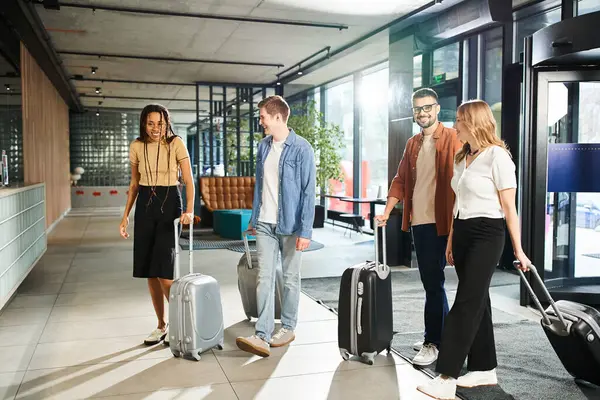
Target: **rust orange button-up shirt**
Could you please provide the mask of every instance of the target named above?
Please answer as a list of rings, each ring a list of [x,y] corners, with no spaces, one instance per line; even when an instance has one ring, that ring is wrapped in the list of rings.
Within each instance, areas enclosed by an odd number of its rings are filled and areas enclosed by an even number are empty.
[[[445,127],[440,123],[433,134],[436,150],[436,159],[435,163],[436,173],[435,208],[435,214],[437,233],[441,236],[449,234],[452,219],[452,215],[455,196],[450,184],[453,175],[454,157],[457,151],[462,147],[462,143],[458,140],[456,130]],[[422,132],[409,139],[406,145],[403,157],[399,165],[397,173],[393,179],[387,197],[394,197],[404,202],[402,227],[402,231],[409,231],[413,206],[412,201],[414,188],[418,171],[416,170],[417,160],[423,141],[424,135]]]

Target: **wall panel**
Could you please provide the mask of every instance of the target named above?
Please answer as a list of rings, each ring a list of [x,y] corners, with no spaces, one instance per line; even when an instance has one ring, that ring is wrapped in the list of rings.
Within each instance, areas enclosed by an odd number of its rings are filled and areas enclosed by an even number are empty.
[[[24,176],[25,184],[46,183],[46,227],[48,227],[65,213],[71,206],[70,194],[69,165],[69,115],[67,106],[53,85],[23,44],[21,44],[21,68],[22,90],[23,124],[23,152]]]

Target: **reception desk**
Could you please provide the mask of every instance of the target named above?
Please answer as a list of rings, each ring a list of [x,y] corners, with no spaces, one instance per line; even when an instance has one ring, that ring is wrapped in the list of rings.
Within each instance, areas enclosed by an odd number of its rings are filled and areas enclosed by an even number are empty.
[[[4,306],[44,253],[47,247],[45,211],[45,184],[40,184],[11,188],[0,188],[0,309]]]

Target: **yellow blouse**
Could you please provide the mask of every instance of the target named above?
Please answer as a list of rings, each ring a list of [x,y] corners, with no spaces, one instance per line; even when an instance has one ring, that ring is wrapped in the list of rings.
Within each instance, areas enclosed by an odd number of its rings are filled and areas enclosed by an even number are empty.
[[[136,140],[131,143],[129,154],[131,164],[138,166],[140,177],[139,184],[143,186],[171,186],[178,185],[178,176],[179,166],[182,161],[189,158],[189,154],[182,139],[177,137],[168,145],[165,140],[160,141],[160,151],[159,148],[159,142],[150,142],[146,143]],[[158,172],[157,169],[157,161],[158,163]]]

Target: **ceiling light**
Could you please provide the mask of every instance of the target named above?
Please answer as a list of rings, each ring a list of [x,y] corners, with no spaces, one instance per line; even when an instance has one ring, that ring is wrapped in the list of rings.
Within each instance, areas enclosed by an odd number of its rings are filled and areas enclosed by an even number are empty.
[[[101,88],[99,87],[98,86],[95,90],[96,95],[97,94],[100,94],[101,92]]]
[[[99,111],[97,111],[96,114],[97,118],[100,114]]]
[[[5,84],[6,91],[10,91],[11,89],[10,85],[9,84]]]
[[[97,71],[97,67],[91,67],[91,72],[94,76],[95,75]]]
[[[304,73],[302,71],[297,71],[299,72],[296,74],[301,75]]]
[[[281,84],[281,82],[279,81],[277,81],[276,85],[280,86]]]

